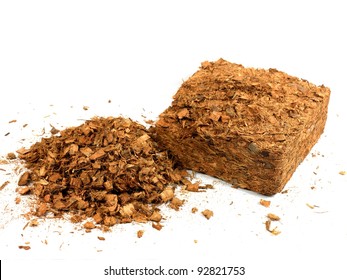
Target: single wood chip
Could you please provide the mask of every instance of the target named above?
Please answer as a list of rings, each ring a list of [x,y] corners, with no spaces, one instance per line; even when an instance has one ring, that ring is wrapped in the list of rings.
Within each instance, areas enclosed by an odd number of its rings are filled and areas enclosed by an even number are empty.
[[[174,197],[171,201],[170,206],[169,204],[170,208],[171,208],[177,211],[179,210],[179,206],[180,207],[183,205],[184,201],[184,200],[179,199],[176,197]]]
[[[5,181],[0,187],[0,191],[4,189],[10,182],[9,181]]]
[[[97,238],[102,241],[106,240],[105,239],[105,237],[99,236]]]
[[[163,202],[166,202],[171,200],[174,196],[174,192],[172,188],[170,187],[166,187],[168,188],[165,188],[163,192],[160,195],[161,198]]]
[[[24,186],[28,184],[30,179],[30,172],[27,171],[23,173],[20,177],[18,183],[19,186]]]
[[[140,238],[143,236],[144,232],[144,230],[138,230],[137,233],[137,237]]]
[[[263,206],[265,207],[269,207],[271,203],[271,201],[266,200],[262,199],[260,199],[259,203]]]
[[[266,216],[272,221],[279,221],[280,219],[280,217],[272,213],[270,213]]]
[[[306,203],[306,207],[307,205],[310,209],[314,209],[314,208],[319,206],[315,205],[312,205],[308,203]]]
[[[272,229],[271,228],[271,220],[267,220],[265,223],[266,230],[273,234],[273,235],[277,235],[281,233],[277,228],[278,227],[276,227]]]
[[[152,227],[159,231],[162,229],[163,225],[159,223],[152,223]]]
[[[31,249],[31,247],[27,245],[19,245],[18,248],[21,249],[27,250]]]
[[[188,183],[185,188],[187,191],[194,192],[198,192],[199,190],[199,183],[197,182],[193,183]]]
[[[37,209],[36,214],[39,217],[45,215],[48,210],[48,208],[46,204],[47,203],[41,203]]]
[[[52,125],[50,123],[51,129],[50,131],[52,135],[54,135],[60,132],[60,130],[59,130]]]
[[[31,227],[35,227],[39,225],[39,223],[37,219],[33,219],[29,222],[29,226]]]
[[[154,211],[153,213],[149,218],[150,221],[156,222],[160,222],[162,218],[162,216],[159,211]]]
[[[11,152],[7,154],[6,158],[10,160],[16,159],[16,155],[12,152]]]
[[[83,225],[85,229],[94,229],[96,227],[94,223],[92,222],[87,222]]]
[[[205,210],[201,212],[203,216],[207,219],[209,219],[214,215],[213,211],[209,210],[210,209],[205,209]]]
[[[29,187],[25,186],[26,187],[19,188],[17,191],[19,194],[24,195],[29,193],[31,189]]]

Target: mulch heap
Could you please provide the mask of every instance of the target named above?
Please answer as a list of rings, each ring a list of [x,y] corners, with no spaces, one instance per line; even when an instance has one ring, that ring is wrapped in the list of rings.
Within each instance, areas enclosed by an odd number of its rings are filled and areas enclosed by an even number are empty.
[[[23,187],[19,189],[19,194],[33,194],[38,198],[33,214],[40,217],[50,213],[60,217],[65,213],[70,213],[72,222],[79,222],[89,217],[93,218],[95,223],[107,226],[112,226],[119,223],[155,221],[159,222],[162,217],[158,208],[159,204],[168,203],[174,210],[184,203],[173,195],[176,184],[195,186],[185,178],[188,174],[185,170],[176,169],[166,150],[160,150],[157,145],[152,139],[144,126],[129,119],[120,117],[116,118],[108,118],[94,118],[77,127],[68,128],[60,132],[60,135],[44,138],[27,149],[22,148],[18,151],[20,159],[24,160],[28,169],[19,179],[18,185]]]

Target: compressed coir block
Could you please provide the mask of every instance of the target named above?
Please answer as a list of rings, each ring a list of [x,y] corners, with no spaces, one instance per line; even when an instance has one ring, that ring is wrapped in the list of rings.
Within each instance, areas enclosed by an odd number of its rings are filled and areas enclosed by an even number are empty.
[[[300,163],[307,155],[322,133],[326,122],[330,90],[324,86],[316,86],[305,80],[294,77],[275,69],[260,69],[248,68],[221,59],[215,62],[203,62],[199,70],[183,83],[178,92],[174,95],[172,104],[160,115],[159,119],[151,129],[153,136],[159,144],[170,150],[184,168],[204,173],[230,182],[233,186],[247,189],[267,195],[271,195],[281,191]]]

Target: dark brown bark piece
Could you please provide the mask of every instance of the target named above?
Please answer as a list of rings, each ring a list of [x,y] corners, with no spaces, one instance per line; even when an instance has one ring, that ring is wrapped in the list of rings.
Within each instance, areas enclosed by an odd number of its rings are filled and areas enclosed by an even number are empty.
[[[231,183],[236,187],[246,188],[267,195],[272,195],[281,191],[297,167],[317,141],[324,130],[330,93],[330,89],[324,86],[316,86],[305,80],[294,77],[275,69],[268,70],[248,68],[221,59],[215,62],[204,62],[199,70],[186,81],[182,85],[174,96],[172,104],[160,116],[154,127],[150,130],[153,138],[157,140],[161,146],[167,148],[177,158],[184,168],[204,173],[224,180]]]

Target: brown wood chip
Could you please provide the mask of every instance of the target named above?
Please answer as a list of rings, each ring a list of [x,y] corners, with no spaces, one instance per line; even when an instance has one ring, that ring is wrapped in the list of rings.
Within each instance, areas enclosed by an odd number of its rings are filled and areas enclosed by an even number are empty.
[[[92,222],[87,222],[83,225],[85,229],[94,229],[96,227],[94,223]]]
[[[17,158],[15,154],[12,152],[11,152],[7,154],[6,158],[10,160],[16,159]]]
[[[32,248],[30,246],[26,245],[19,245],[18,248],[20,249],[29,250]]]
[[[144,232],[144,230],[138,230],[137,233],[137,237],[140,238],[143,236]]]
[[[4,189],[10,182],[9,181],[5,181],[2,185],[1,183],[0,190],[0,191]]]
[[[201,212],[203,216],[207,219],[209,219],[214,215],[213,211],[209,210],[210,209],[205,209],[205,210]]]
[[[266,216],[272,221],[279,221],[280,219],[280,217],[272,213],[270,213]]]
[[[19,188],[17,191],[19,194],[24,195],[29,193],[31,189],[29,188],[31,187],[24,186],[26,187]]]
[[[269,207],[271,205],[271,201],[266,200],[262,199],[261,198],[259,202],[262,206],[267,207]]]
[[[159,223],[152,223],[152,227],[159,231],[162,229],[163,225]]]
[[[271,228],[271,220],[267,220],[265,223],[265,227],[267,231],[268,231],[274,235],[277,235],[281,233],[277,228],[278,227],[276,227],[272,229]]]
[[[23,173],[20,177],[18,183],[19,186],[24,186],[28,184],[30,180],[30,172],[27,171]]]
[[[179,210],[179,208],[183,205],[184,201],[184,200],[179,199],[176,197],[174,197],[171,201],[170,205],[169,206],[173,209],[177,211]]]

